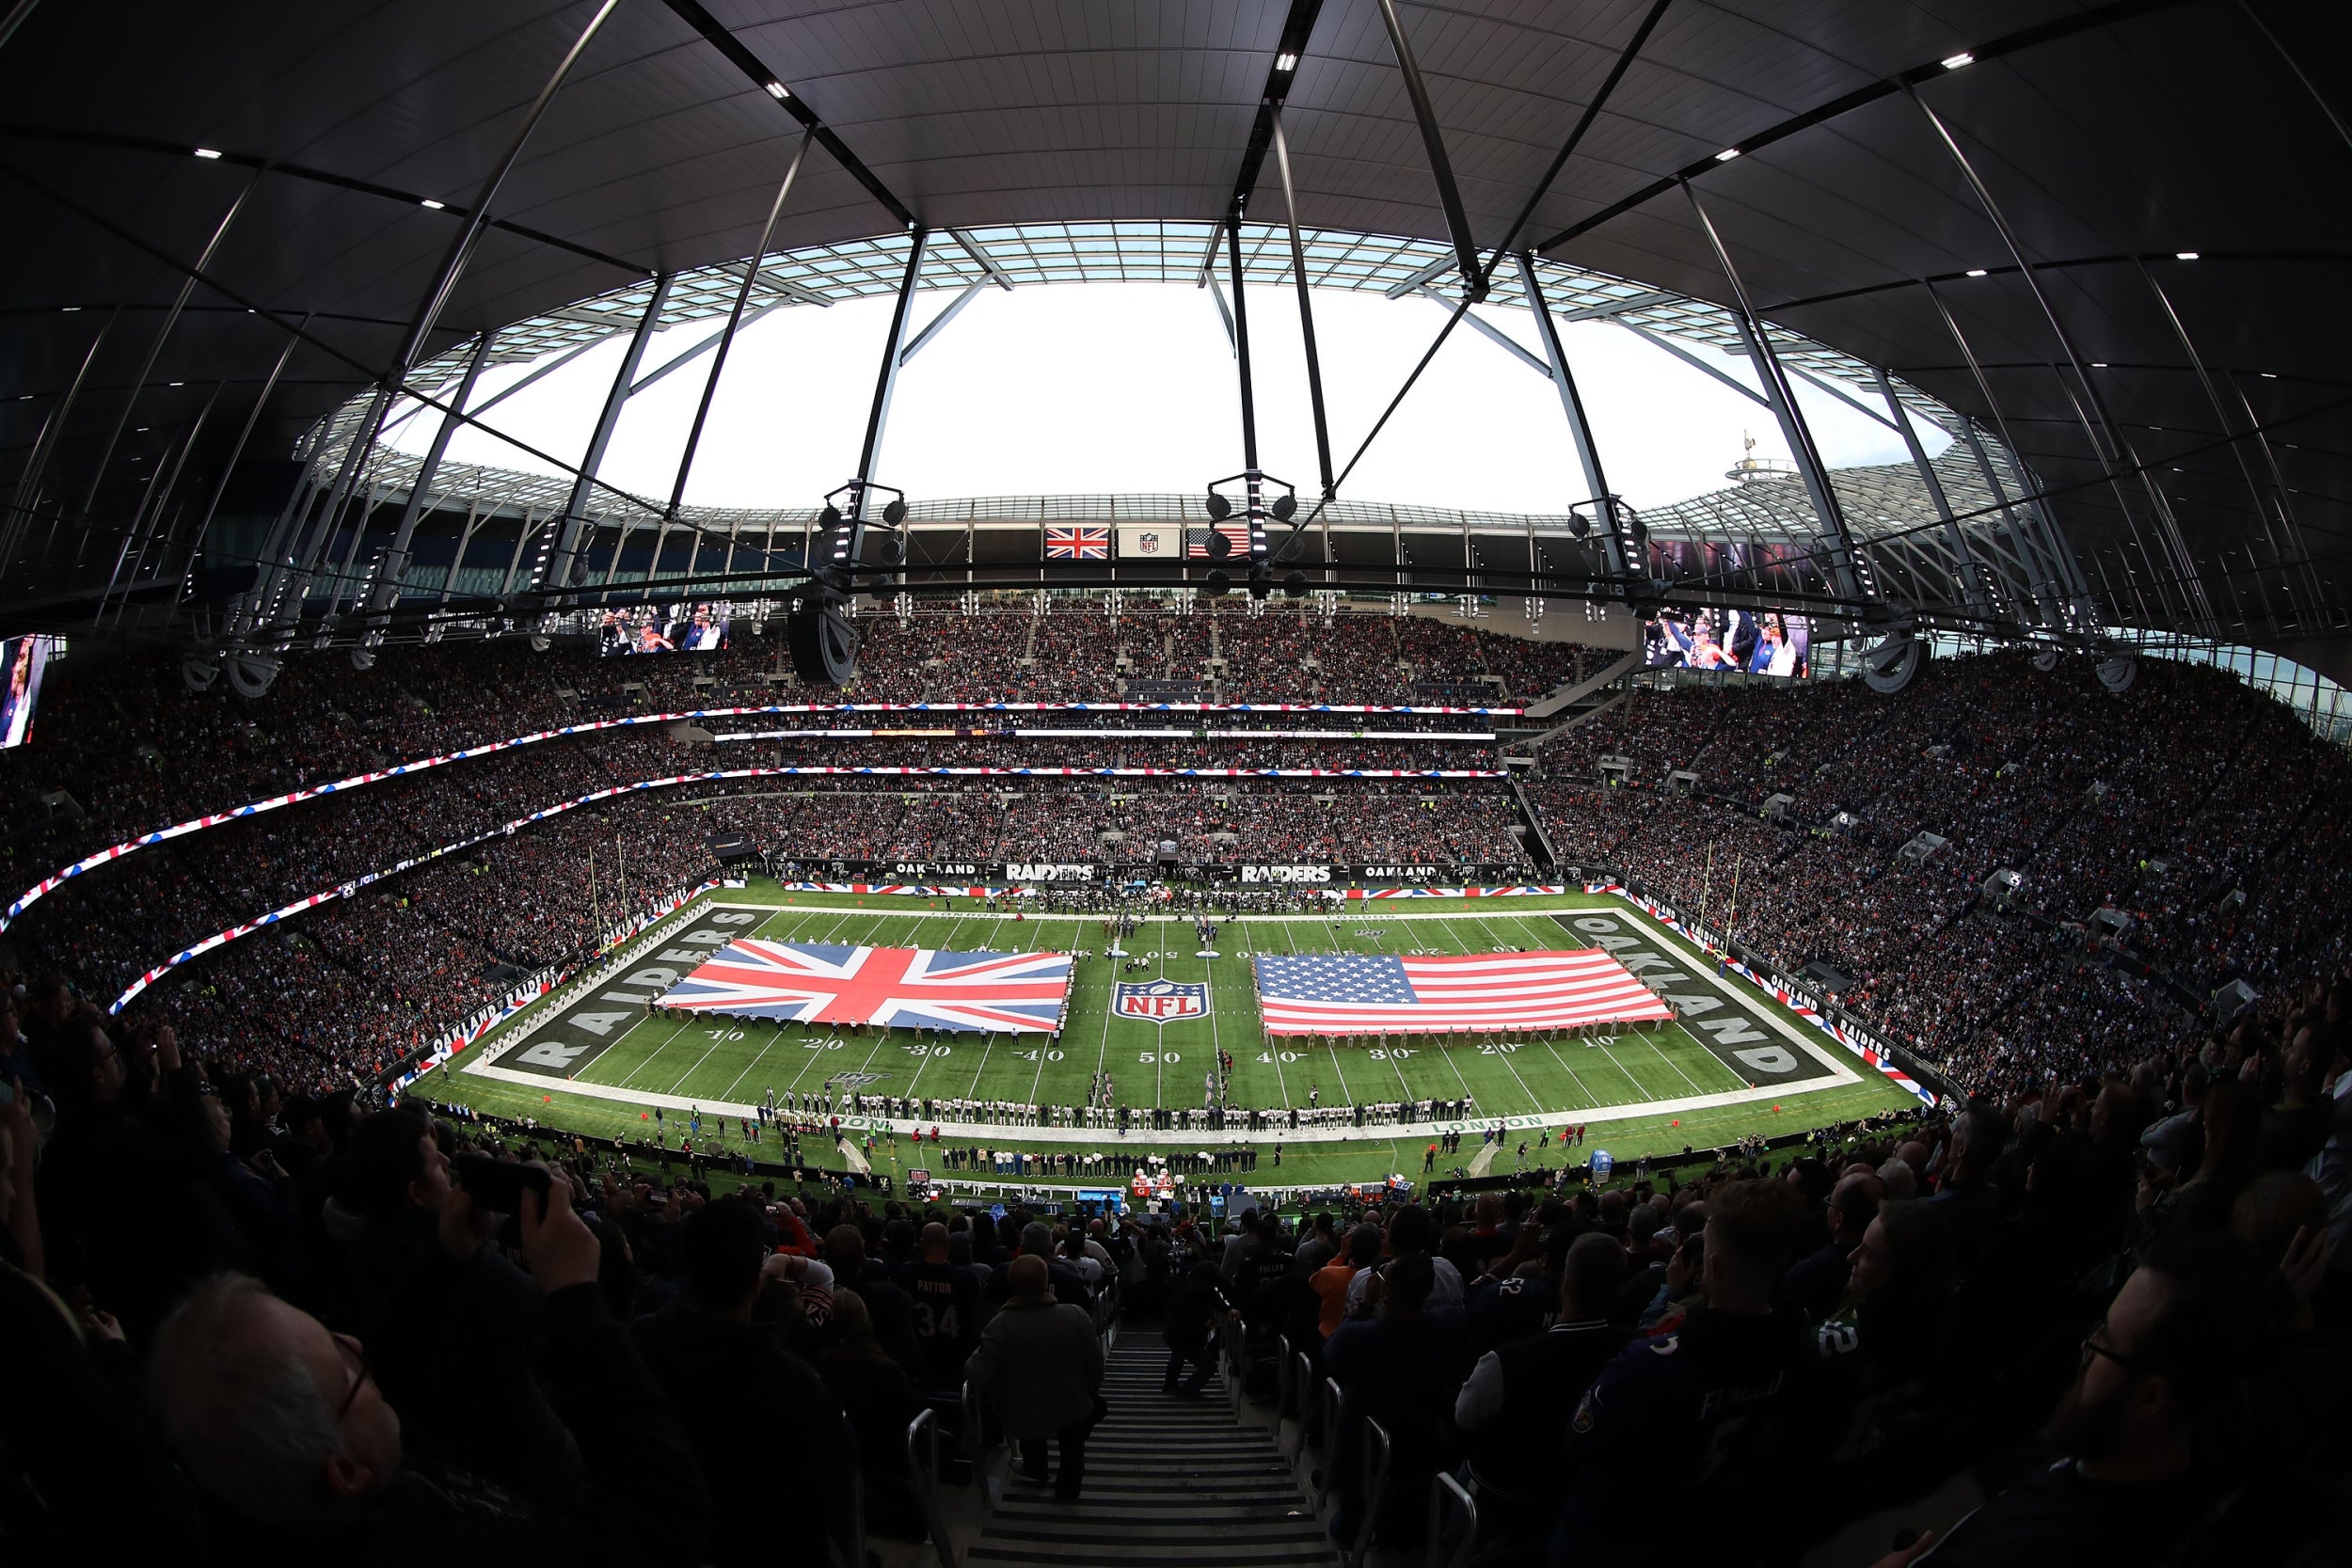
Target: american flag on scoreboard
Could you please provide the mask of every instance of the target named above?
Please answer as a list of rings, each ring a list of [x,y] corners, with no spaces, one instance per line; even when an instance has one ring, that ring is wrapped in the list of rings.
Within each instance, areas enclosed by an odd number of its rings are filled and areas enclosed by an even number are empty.
[[[1073,974],[1069,956],[1050,953],[1011,954],[793,943],[744,939],[729,945],[680,981],[660,1001],[664,1007],[806,1023],[852,1023],[956,1031],[1052,1032],[1058,1025]]]
[[[1259,957],[1255,961],[1260,1007],[1268,1033],[1275,1035],[1427,1033],[1565,1027],[1598,1022],[1663,1020],[1671,1016],[1665,1006],[1607,952],[1593,950],[1402,957],[1356,955]]]
[[[1209,540],[1213,531],[1226,536],[1232,546],[1231,553],[1224,559],[1247,562],[1250,546],[1250,528],[1245,519],[1216,524],[1214,528],[1198,526],[1187,527],[1184,531],[1185,556],[1192,559],[1210,559]]]
[[[1044,533],[1046,558],[1050,560],[1108,560],[1110,555],[1110,531],[1107,526],[1075,526],[1072,527],[1048,527]]]

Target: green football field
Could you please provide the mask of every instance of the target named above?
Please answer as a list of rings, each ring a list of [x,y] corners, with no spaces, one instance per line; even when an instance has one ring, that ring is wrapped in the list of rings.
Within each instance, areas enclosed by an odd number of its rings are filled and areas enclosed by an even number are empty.
[[[1507,1123],[1494,1171],[1514,1169],[1518,1148],[1569,1121],[1588,1124],[1586,1151],[1604,1147],[1620,1160],[1807,1128],[1915,1102],[1836,1044],[1622,901],[1600,896],[1362,902],[1323,914],[1238,917],[1221,925],[1216,958],[1200,958],[1189,914],[1149,920],[1122,944],[1151,967],[1133,973],[1106,956],[1102,915],[1016,918],[968,900],[785,893],[767,883],[713,895],[664,927],[669,940],[634,944],[602,979],[517,1019],[418,1086],[430,1095],[587,1133],[651,1135],[657,1104],[672,1147],[695,1107],[711,1146],[719,1109],[833,1086],[836,1092],[1077,1105],[1097,1070],[1111,1073],[1119,1104],[1200,1108],[1217,1049],[1232,1053],[1232,1100],[1263,1109],[1434,1099],[1475,1101],[1461,1151],[1440,1162],[1485,1173],[1478,1126]],[[1351,1046],[1263,1037],[1249,963],[1252,954],[1480,952],[1607,945],[1675,1004],[1684,1022],[1621,1027],[1589,1038],[1405,1038]],[[785,942],[998,952],[1080,952],[1061,1037],[1006,1034],[922,1039],[906,1031],[854,1030],[662,1013],[649,1018],[642,1001],[715,944],[747,934]],[[963,1132],[944,1122],[950,1146],[1146,1154],[1252,1143],[1261,1157],[1253,1186],[1297,1185],[1419,1174],[1427,1133],[1383,1127],[1310,1133],[1089,1129]],[[1160,978],[1208,983],[1208,1014],[1162,1025],[1113,1015],[1114,983]],[[864,1126],[877,1140],[873,1164],[883,1173],[944,1165],[936,1149]],[[811,1163],[840,1164],[831,1150],[803,1147]]]

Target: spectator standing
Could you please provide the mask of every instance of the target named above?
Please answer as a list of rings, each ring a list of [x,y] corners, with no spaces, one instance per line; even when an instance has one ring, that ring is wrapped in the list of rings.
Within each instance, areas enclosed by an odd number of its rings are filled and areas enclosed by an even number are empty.
[[[1047,1480],[1046,1443],[1051,1437],[1058,1448],[1059,1469],[1052,1478],[1057,1497],[1068,1501],[1081,1495],[1088,1435],[1108,1410],[1099,1392],[1105,1373],[1103,1348],[1089,1314],[1082,1307],[1056,1300],[1046,1254],[1025,1252],[1007,1268],[1009,1299],[989,1323],[966,1371],[973,1384],[993,1398],[1004,1432],[1019,1448],[1022,1474],[1041,1482]]]

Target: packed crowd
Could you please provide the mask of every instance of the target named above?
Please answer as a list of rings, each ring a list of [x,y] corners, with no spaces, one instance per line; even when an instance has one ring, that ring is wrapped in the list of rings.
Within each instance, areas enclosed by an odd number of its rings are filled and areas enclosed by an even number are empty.
[[[2110,1066],[2134,1048],[2194,1029],[2194,1008],[2230,980],[2265,993],[2312,967],[2344,961],[2344,925],[2328,916],[2352,891],[2345,753],[2315,736],[2283,706],[2213,668],[2144,658],[2133,690],[2118,699],[2072,664],[2043,674],[2020,652],[1936,664],[1905,694],[1885,700],[1845,684],[1644,690],[1544,749],[1546,780],[1532,790],[1562,863],[1629,874],[1682,911],[1769,956],[1788,974],[1817,959],[1853,978],[1840,1003],[1968,1085],[2049,1082]],[[1923,833],[1947,841],[1921,860],[1904,852]],[[1603,758],[1627,759],[1627,783],[1604,782]],[[1985,886],[1998,871],[2018,873],[2013,895]],[[1669,784],[1675,771],[1697,775],[1687,794]]]
[[[1088,1445],[1109,1402],[1197,1399],[1217,1362],[1272,1401],[1295,1354],[1340,1389],[1322,1460],[1337,1542],[1414,1545],[1436,1471],[1456,1475],[1478,1503],[1478,1560],[1493,1564],[1775,1563],[1818,1546],[1845,1560],[1966,1567],[2030,1561],[2293,1565],[2336,1560],[2346,1543],[2347,1193],[2352,1193],[2352,974],[2298,984],[2228,1035],[1934,1115],[1827,1131],[1774,1158],[1754,1147],[1675,1176],[1566,1174],[1524,1189],[1207,1220],[1170,1200],[1058,1221],[723,1179],[648,1181],[586,1143],[301,1093],[185,1050],[169,1028],[133,1034],[45,981],[0,1003],[0,1303],[14,1352],[0,1368],[0,1525],[32,1557],[232,1556],[239,1560],[744,1561],[788,1543],[812,1560],[851,1536],[922,1538],[904,1433],[924,1408],[960,1423],[968,1385],[1020,1467],[1066,1503],[1089,1498]],[[1122,1306],[1131,1334],[1155,1323],[1167,1353],[1158,1392],[1105,1387],[1101,1325]],[[777,1515],[777,1443],[792,1449],[792,1509]],[[1377,1488],[1365,1481],[1375,1425],[1386,1443]]]

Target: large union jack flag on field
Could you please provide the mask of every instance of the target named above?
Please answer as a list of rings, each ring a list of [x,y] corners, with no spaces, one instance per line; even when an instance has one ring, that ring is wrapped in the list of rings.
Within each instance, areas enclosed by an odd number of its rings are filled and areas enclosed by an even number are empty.
[[[1069,956],[1050,953],[1009,954],[795,943],[745,939],[730,944],[684,978],[660,999],[664,1007],[806,1023],[864,1024],[967,1032],[1052,1032],[1059,1023],[1073,973]]]
[[[1110,531],[1107,526],[1056,526],[1044,530],[1045,557],[1050,560],[1108,560],[1111,552]]]
[[[1658,1021],[1671,1016],[1663,1003],[1604,950],[1578,950],[1404,957],[1362,955],[1259,957],[1255,961],[1261,1011],[1269,1035],[1332,1035],[1472,1032],[1557,1028],[1608,1021]]]

